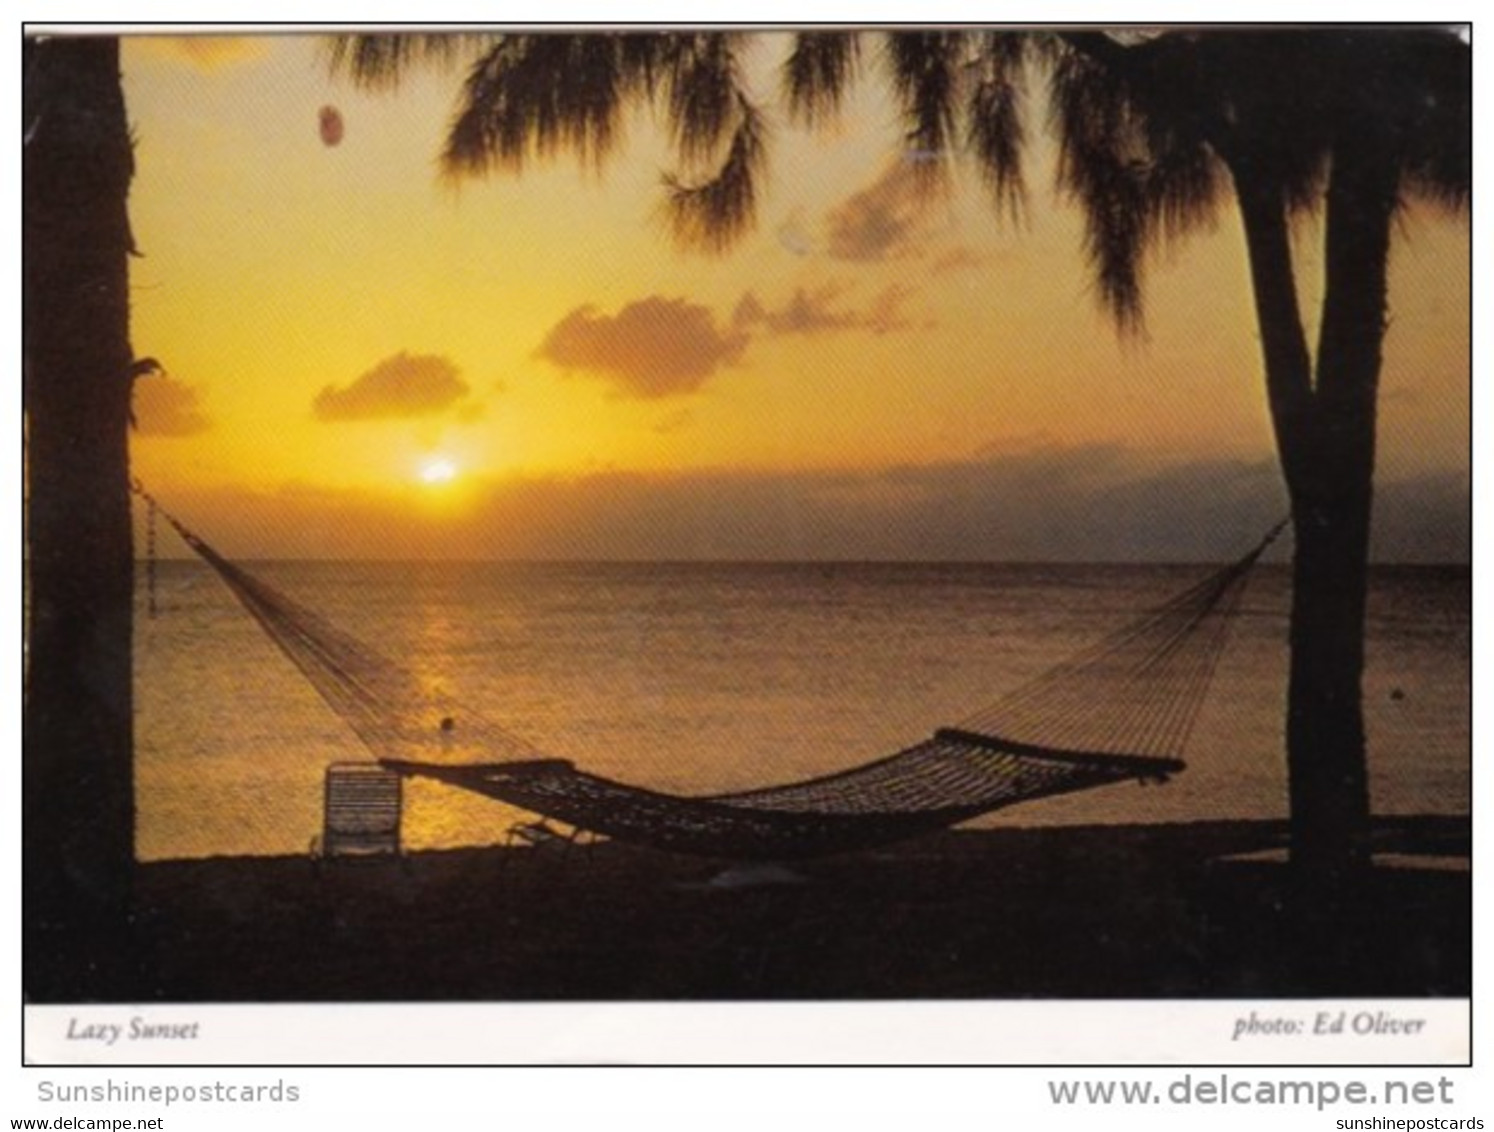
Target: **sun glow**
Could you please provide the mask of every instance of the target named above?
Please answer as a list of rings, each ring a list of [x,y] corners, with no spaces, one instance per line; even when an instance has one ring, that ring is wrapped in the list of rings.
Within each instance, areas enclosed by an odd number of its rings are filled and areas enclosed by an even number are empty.
[[[455,479],[458,473],[457,465],[449,458],[442,456],[436,456],[428,459],[421,464],[418,473],[418,477],[422,483],[429,485],[438,485],[448,483]]]

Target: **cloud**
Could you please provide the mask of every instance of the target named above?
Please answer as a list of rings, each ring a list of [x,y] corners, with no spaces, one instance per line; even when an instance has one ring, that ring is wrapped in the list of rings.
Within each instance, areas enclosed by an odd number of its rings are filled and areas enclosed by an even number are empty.
[[[134,40],[158,56],[191,66],[202,72],[212,72],[262,57],[268,51],[264,39],[236,36],[147,36]]]
[[[379,493],[301,488],[270,494],[237,489],[172,492],[189,524],[197,522],[229,556],[596,560],[1120,562],[1218,562],[1244,550],[1286,511],[1279,473],[1272,460],[1216,459],[1160,466],[1150,453],[1117,445],[1067,446],[1049,443],[987,458],[877,469],[762,472],[724,471],[643,474],[602,468],[570,477],[514,478],[475,484],[462,522],[440,517]],[[1374,555],[1379,562],[1468,562],[1469,490],[1467,477],[1445,476],[1383,482],[1377,490]],[[1270,553],[1279,563],[1290,550],[1285,543]]]
[[[802,209],[795,209],[790,215],[778,228],[775,234],[780,246],[794,255],[801,256],[809,255],[814,249],[814,243],[805,226]]]
[[[870,186],[855,193],[831,210],[826,219],[828,253],[834,258],[847,262],[868,263],[917,259],[927,264],[926,273],[931,278],[988,267],[998,259],[997,253],[979,250],[954,241],[953,220],[934,225],[930,211],[928,193],[907,161],[891,164]]]
[[[797,288],[782,306],[769,307],[753,291],[744,294],[724,323],[711,308],[684,300],[653,296],[627,304],[612,316],[589,304],[575,308],[549,331],[533,355],[566,370],[606,381],[616,396],[646,401],[696,393],[713,374],[739,361],[754,338],[859,331],[880,335],[931,325],[908,318],[903,309],[913,290],[898,283],[883,289],[863,308],[841,302],[852,288],[840,282],[813,289]]]
[[[1472,553],[1470,518],[1472,514],[1471,483],[1469,475],[1460,473],[1437,473],[1410,478],[1384,480],[1376,486],[1371,552],[1373,556],[1397,561],[1431,563],[1470,562]]]
[[[134,383],[133,412],[140,435],[177,438],[200,434],[212,426],[202,407],[199,393],[193,386],[164,374],[145,375]]]
[[[876,296],[869,307],[861,310],[836,306],[837,302],[849,289],[842,284],[830,284],[815,290],[796,289],[786,304],[777,309],[767,308],[752,291],[743,296],[733,313],[732,324],[744,330],[759,330],[774,335],[805,335],[852,330],[866,330],[878,335],[911,328],[914,324],[902,314],[902,307],[912,289],[898,285],[890,286]]]
[[[684,300],[652,296],[626,305],[613,317],[590,305],[575,308],[550,330],[535,355],[567,371],[579,371],[607,382],[617,396],[641,399],[657,399],[695,392],[714,372],[740,359],[749,337],[738,328],[719,329],[711,309]]]
[[[459,371],[449,359],[438,355],[411,355],[403,351],[380,362],[344,388],[325,386],[313,400],[313,411],[319,420],[333,422],[416,417],[438,414],[455,405],[470,392],[469,386],[458,376]]]
[[[880,261],[899,257],[915,250],[924,229],[923,203],[915,173],[907,163],[891,164],[871,186],[854,194],[833,210],[827,218],[829,255],[837,259],[858,262]]]

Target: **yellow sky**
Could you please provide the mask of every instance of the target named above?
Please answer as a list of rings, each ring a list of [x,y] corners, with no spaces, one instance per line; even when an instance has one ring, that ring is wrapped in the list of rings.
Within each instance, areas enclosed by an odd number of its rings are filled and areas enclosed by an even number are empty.
[[[916,513],[973,516],[982,531],[1031,529],[1033,514],[1059,528],[1170,483],[1188,508],[1207,508],[1216,481],[1272,506],[1272,453],[1235,215],[1160,257],[1147,277],[1147,337],[1124,343],[1098,310],[1083,266],[1078,216],[1054,202],[1038,145],[1025,224],[1001,223],[968,169],[946,201],[914,211],[896,159],[897,124],[875,81],[865,81],[837,130],[813,134],[774,120],[771,172],[755,233],[724,257],[677,252],[658,219],[667,152],[646,116],[632,121],[626,145],[599,176],[568,160],[453,187],[438,180],[435,155],[459,85],[456,74],[419,75],[394,95],[364,95],[329,77],[316,40],[288,37],[247,41],[126,41],[123,69],[139,164],[130,207],[142,258],[132,266],[134,348],[165,363],[170,379],[141,387],[135,470],[237,554],[661,557],[743,556],[918,556],[918,526],[857,539],[855,524],[895,524]],[[1407,216],[1395,254],[1383,403],[1381,480],[1393,537],[1395,509],[1466,508],[1469,409],[1467,224],[1418,211]],[[978,557],[1043,556],[1047,543],[980,543]],[[345,128],[339,145],[325,145],[318,128],[320,108],[334,106]],[[631,515],[650,525],[648,538],[618,535]],[[765,84],[774,44],[766,42],[754,73]],[[1312,281],[1310,232],[1303,235],[1304,284]]]

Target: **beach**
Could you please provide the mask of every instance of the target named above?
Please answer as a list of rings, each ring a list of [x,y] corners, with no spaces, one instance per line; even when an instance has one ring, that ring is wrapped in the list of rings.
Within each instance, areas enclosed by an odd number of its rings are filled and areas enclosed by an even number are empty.
[[[1257,581],[1182,772],[1164,787],[1109,786],[1001,810],[955,830],[871,850],[755,869],[607,841],[567,848],[499,846],[522,810],[417,778],[404,788],[401,855],[318,861],[304,849],[321,827],[323,767],[359,753],[351,736],[210,576],[179,564],[163,576],[166,614],[141,630],[137,852],[132,928],[120,946],[33,934],[26,985],[31,1002],[76,1001],[80,970],[102,972],[85,994],[120,1002],[432,1002],[1115,999],[1328,996],[1467,996],[1470,984],[1468,572],[1377,571],[1366,678],[1377,868],[1333,904],[1299,891],[1286,859],[1285,778],[1279,746],[1286,578],[1270,569]],[[397,654],[422,680],[470,688],[592,771],[653,789],[698,795],[844,770],[978,701],[982,684],[1011,685],[1198,571],[1182,568],[913,566],[579,566],[546,571],[489,564],[411,567],[340,563],[270,569]]]
[[[1471,968],[1470,831],[1466,817],[1380,818],[1373,834],[1377,868],[1337,909],[1303,904],[1280,857],[1287,831],[1280,821],[1240,821],[949,832],[888,849],[797,864],[792,872],[753,870],[606,843],[587,848],[458,849],[365,860],[324,861],[288,856],[161,861],[139,868],[133,954],[114,949],[115,979],[100,999],[123,1002],[505,1002],[1468,996]],[[77,963],[101,959],[95,943],[30,956],[27,999],[34,1003],[75,1001]]]

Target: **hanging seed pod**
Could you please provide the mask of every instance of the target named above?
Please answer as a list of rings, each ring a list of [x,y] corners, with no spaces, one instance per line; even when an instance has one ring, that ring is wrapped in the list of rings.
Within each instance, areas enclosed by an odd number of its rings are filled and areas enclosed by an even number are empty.
[[[318,112],[318,126],[320,138],[323,144],[329,148],[337,146],[343,139],[345,127],[343,118],[339,110],[329,105],[323,105]]]

